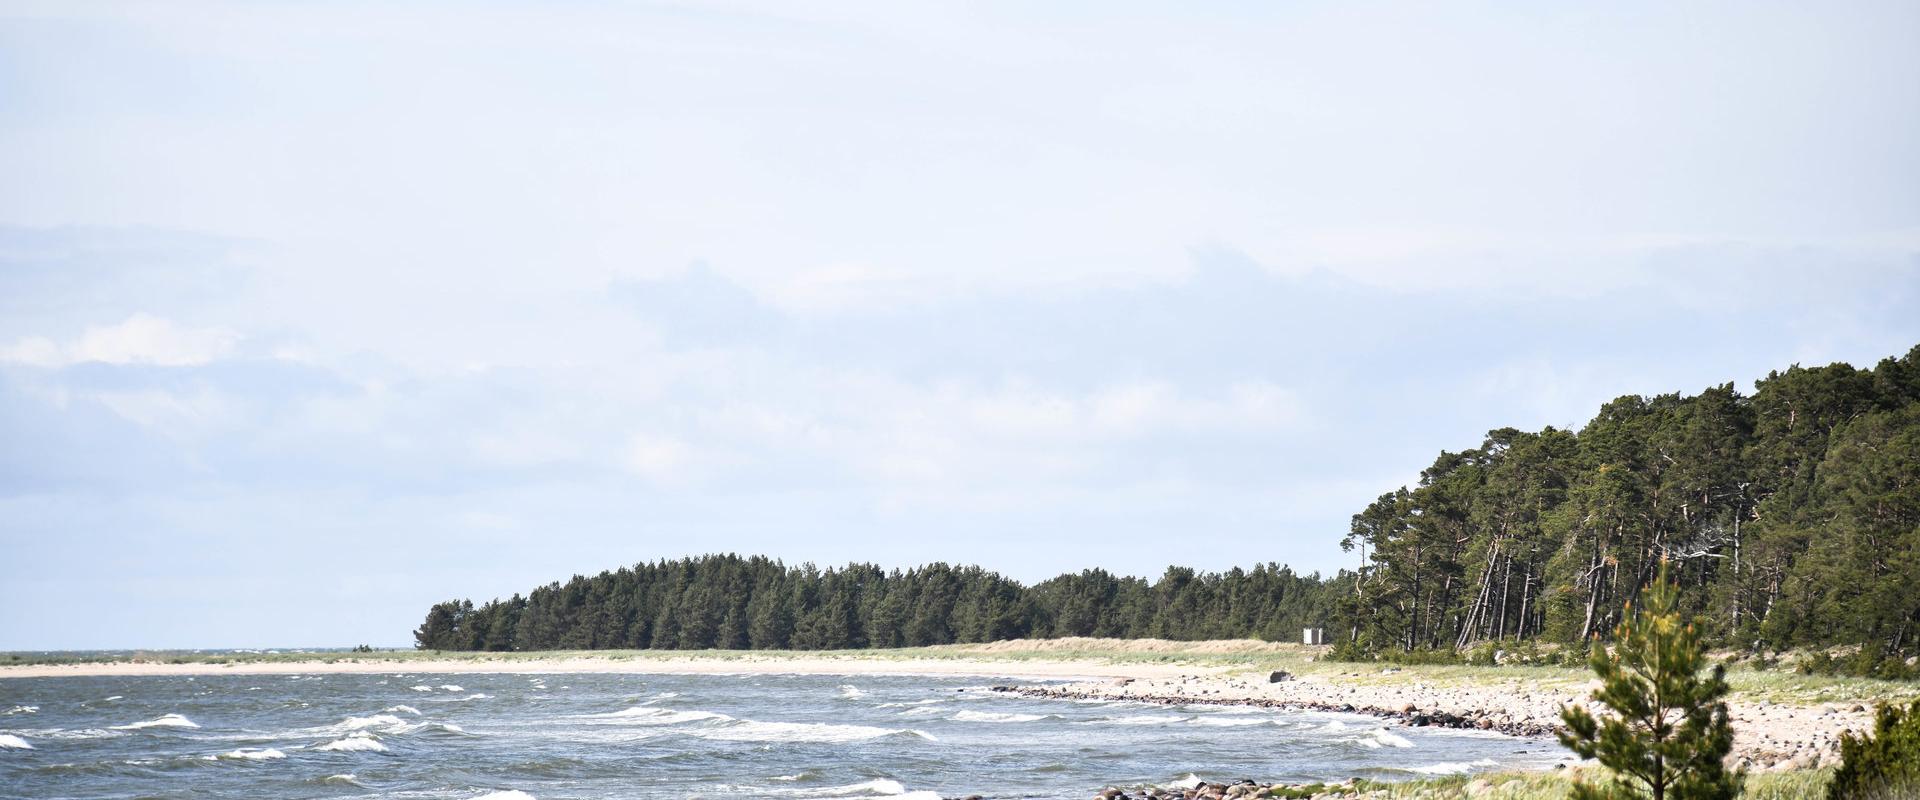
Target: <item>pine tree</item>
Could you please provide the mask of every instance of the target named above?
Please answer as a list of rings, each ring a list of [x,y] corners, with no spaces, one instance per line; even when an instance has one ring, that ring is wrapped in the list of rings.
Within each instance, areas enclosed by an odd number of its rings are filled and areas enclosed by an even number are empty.
[[[1615,774],[1610,784],[1577,783],[1573,793],[1575,800],[1728,800],[1739,795],[1742,775],[1725,769],[1724,760],[1732,748],[1733,736],[1724,696],[1729,690],[1723,665],[1713,665],[1707,677],[1700,674],[1708,662],[1700,632],[1676,610],[1677,592],[1662,563],[1658,577],[1648,589],[1645,606],[1636,614],[1630,612],[1615,630],[1616,647],[1611,655],[1596,641],[1590,663],[1603,683],[1593,697],[1614,713],[1599,719],[1579,705],[1566,708],[1562,714],[1568,730],[1559,735],[1562,743],[1584,759],[1597,759]]]

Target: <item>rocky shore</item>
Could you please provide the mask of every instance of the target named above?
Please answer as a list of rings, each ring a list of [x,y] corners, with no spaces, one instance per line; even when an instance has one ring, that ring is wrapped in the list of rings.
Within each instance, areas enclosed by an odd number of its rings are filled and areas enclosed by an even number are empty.
[[[1548,736],[1560,730],[1560,710],[1571,704],[1590,704],[1590,688],[1541,687],[1520,679],[1499,685],[1436,686],[1390,674],[1358,680],[1335,674],[1294,675],[1278,672],[1258,678],[1207,675],[1079,681],[1062,685],[1001,685],[993,690],[1022,696],[1068,700],[1119,700],[1168,705],[1236,705],[1280,709],[1364,714],[1406,725],[1477,729],[1518,736]],[[1871,711],[1861,704],[1778,705],[1761,701],[1730,703],[1736,733],[1734,759],[1737,765],[1756,770],[1808,768],[1837,762],[1839,733],[1871,729]]]

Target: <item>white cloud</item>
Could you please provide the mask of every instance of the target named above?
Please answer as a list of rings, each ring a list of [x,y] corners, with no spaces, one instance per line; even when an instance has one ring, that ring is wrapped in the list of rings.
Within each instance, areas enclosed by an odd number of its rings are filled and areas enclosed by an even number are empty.
[[[0,348],[0,362],[46,367],[57,367],[90,362],[113,364],[148,364],[160,366],[197,366],[207,364],[231,354],[241,339],[239,334],[224,328],[188,328],[146,313],[136,313],[118,324],[90,327],[75,340],[62,344],[45,337],[27,337],[10,346]]]

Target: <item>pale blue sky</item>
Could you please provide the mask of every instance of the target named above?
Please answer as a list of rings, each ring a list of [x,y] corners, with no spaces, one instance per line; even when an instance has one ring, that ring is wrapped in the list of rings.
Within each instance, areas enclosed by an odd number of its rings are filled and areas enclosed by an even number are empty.
[[[456,4],[0,3],[0,648],[401,644],[433,600],[494,596],[639,560],[725,550],[825,563],[967,561],[1030,580],[1091,566],[1153,576],[1171,562],[1212,569],[1272,560],[1321,571],[1351,564],[1336,545],[1353,511],[1496,426],[1580,425],[1609,397],[1749,381],[1787,363],[1872,362],[1920,343],[1920,12],[1915,3],[1223,4],[1170,16],[1148,5],[922,4]]]

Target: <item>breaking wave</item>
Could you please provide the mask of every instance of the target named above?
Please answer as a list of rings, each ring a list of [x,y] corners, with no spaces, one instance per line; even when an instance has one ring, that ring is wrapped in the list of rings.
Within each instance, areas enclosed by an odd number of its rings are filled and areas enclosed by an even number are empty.
[[[213,756],[209,756],[208,759],[242,760],[257,761],[282,759],[286,758],[286,754],[280,750],[271,748],[261,749],[247,749],[243,748]]]
[[[1484,767],[1496,766],[1496,762],[1489,759],[1483,759],[1473,762],[1444,762],[1431,765],[1408,768],[1407,771],[1427,775],[1448,775],[1465,774],[1473,771],[1477,768]]]
[[[0,749],[34,749],[31,745],[18,736],[7,734],[0,734]]]
[[[340,739],[317,746],[313,749],[317,751],[334,752],[386,752],[388,747],[370,734],[362,731]]]
[[[993,723],[1014,723],[1040,721],[1048,718],[1052,715],[1037,714],[983,712],[968,710],[962,710],[949,719],[957,721]]]
[[[198,724],[179,714],[170,713],[154,719],[121,726],[114,726],[114,730],[134,730],[158,727],[189,728],[200,728]]]

